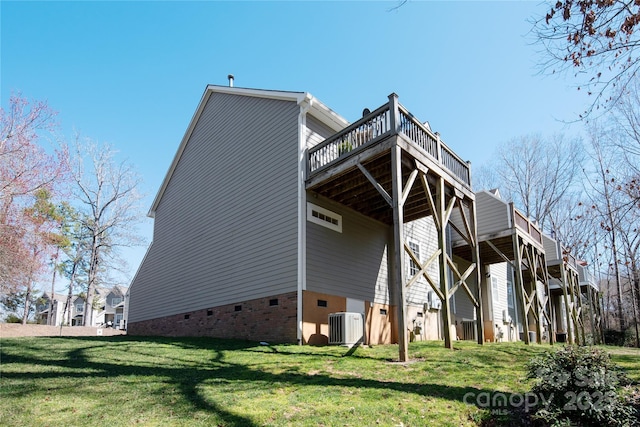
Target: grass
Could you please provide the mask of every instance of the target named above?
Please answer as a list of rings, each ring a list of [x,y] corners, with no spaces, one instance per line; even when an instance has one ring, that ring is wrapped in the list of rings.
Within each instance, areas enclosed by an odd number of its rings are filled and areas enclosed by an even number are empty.
[[[120,336],[110,337],[1,339],[0,345],[0,425],[50,426],[54,425],[167,426],[418,426],[427,425],[452,426],[475,426],[491,418],[489,411],[476,403],[475,397],[482,393],[525,393],[532,385],[525,380],[525,363],[533,356],[549,350],[548,346],[499,343],[480,347],[473,343],[457,342],[454,351],[444,349],[441,342],[417,342],[410,345],[411,363],[397,363],[397,346],[362,347],[352,350],[342,347],[319,347],[284,345],[264,346],[251,342],[197,338],[147,338]],[[640,350],[607,348],[633,379],[640,382]]]

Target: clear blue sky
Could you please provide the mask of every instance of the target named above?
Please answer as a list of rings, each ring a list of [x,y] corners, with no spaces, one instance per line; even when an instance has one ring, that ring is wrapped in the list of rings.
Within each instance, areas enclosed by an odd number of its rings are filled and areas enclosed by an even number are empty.
[[[0,101],[4,107],[11,93],[18,91],[29,98],[45,100],[57,111],[62,132],[70,139],[76,129],[84,136],[113,145],[136,166],[144,181],[141,190],[146,193],[145,210],[150,206],[207,84],[227,85],[227,74],[234,74],[236,87],[244,87],[309,92],[351,122],[360,117],[363,108],[377,109],[393,91],[399,95],[399,101],[422,121],[427,121],[460,156],[477,167],[488,160],[497,144],[528,133],[579,132],[578,125],[564,125],[587,107],[589,99],[575,89],[571,76],[545,77],[537,74],[538,46],[532,45],[530,18],[546,13],[547,6],[538,2],[449,2],[411,1],[393,11],[398,2],[310,2],[219,2],[215,1],[181,2],[148,1],[138,2],[58,2],[4,1],[0,2],[1,26]],[[140,248],[129,255],[133,276],[146,249]],[[140,231],[151,241],[152,221],[146,220]]]

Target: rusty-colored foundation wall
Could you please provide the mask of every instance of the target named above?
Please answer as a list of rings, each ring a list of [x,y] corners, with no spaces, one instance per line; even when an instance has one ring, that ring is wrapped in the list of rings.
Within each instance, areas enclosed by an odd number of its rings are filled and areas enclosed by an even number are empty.
[[[328,319],[329,314],[346,311],[347,299],[343,297],[304,290],[303,295],[303,344],[316,345],[328,345],[329,335]],[[365,300],[365,343],[370,345],[393,344],[398,342],[396,314],[396,309],[394,305],[375,303]],[[410,340],[438,340],[442,338],[441,314],[439,310],[424,310],[424,307],[413,306],[409,305],[407,309],[407,330]]]

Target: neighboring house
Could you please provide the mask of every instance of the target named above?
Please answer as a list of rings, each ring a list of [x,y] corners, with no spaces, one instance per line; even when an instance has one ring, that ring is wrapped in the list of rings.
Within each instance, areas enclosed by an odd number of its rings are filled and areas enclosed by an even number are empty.
[[[148,215],[154,218],[153,241],[130,286],[127,329],[132,335],[195,335],[323,345],[332,339],[328,315],[345,312],[363,314],[365,341],[372,344],[400,342],[401,358],[408,337],[419,339],[444,338],[448,347],[455,338],[455,320],[451,317],[453,301],[465,301],[481,316],[477,292],[470,279],[478,276],[473,207],[469,165],[453,153],[428,126],[418,121],[390,94],[389,102],[351,124],[308,93],[273,91],[208,85]],[[449,221],[452,210],[466,219],[458,228],[473,248],[461,258],[451,251]],[[472,316],[478,341],[483,341],[482,323]]]
[[[105,298],[110,292],[110,290],[105,288],[96,288],[93,304],[94,308],[92,311],[92,318],[84,325],[84,319],[86,312],[86,299],[82,296],[75,296],[72,300],[71,319],[72,317],[71,326],[90,326],[94,327],[98,326],[102,326],[106,324],[106,315]]]
[[[125,303],[125,296],[128,289],[120,286],[114,286],[112,289],[103,292],[108,292],[104,300],[104,321],[106,325],[119,329],[125,329],[124,315]]]
[[[600,305],[596,296],[597,288],[583,263],[578,262],[559,242],[544,233],[511,203],[502,200],[497,190],[476,192],[478,235],[481,265],[482,308],[485,327],[485,339],[493,341],[554,341],[585,342],[584,323],[588,320],[592,328],[599,329],[600,319]],[[472,328],[467,327],[475,312],[463,302],[456,305],[457,334],[462,339],[475,339]],[[454,253],[464,257],[464,252],[469,250],[467,242],[455,235],[452,244]],[[454,214],[453,223],[459,226],[461,219]]]
[[[51,310],[51,302],[50,293],[46,292],[36,301],[36,322],[40,324],[58,326],[65,323],[64,309],[66,299],[66,295],[54,294],[53,301],[53,310]]]

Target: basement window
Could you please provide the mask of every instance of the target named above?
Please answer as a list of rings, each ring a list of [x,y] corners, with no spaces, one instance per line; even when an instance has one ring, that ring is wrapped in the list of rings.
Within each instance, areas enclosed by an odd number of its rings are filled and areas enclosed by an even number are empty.
[[[317,306],[320,307],[326,307],[328,306],[328,302],[325,300],[318,299],[317,302]]]
[[[191,317],[190,316],[189,314],[185,314],[184,317],[185,320],[187,320]]]
[[[307,220],[322,226],[338,232],[342,233],[342,216],[336,213],[321,207],[308,202],[307,205]]]
[[[237,312],[242,311],[242,306],[240,305],[236,305],[234,308],[235,311]]]
[[[212,316],[213,314],[213,310],[207,310],[207,316]]]
[[[270,299],[269,301],[269,305],[272,306],[277,306],[278,304],[278,300],[277,298],[275,299]]]

